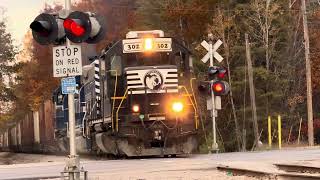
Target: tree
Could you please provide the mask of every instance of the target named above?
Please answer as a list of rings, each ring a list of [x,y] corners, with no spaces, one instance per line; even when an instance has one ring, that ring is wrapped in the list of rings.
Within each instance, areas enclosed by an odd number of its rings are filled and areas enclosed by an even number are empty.
[[[18,73],[18,82],[15,93],[19,99],[25,102],[29,106],[23,106],[31,110],[37,111],[39,107],[45,100],[50,99],[53,91],[57,87],[59,83],[59,79],[53,78],[51,73],[53,68],[52,61],[52,46],[43,46],[39,44],[33,39],[31,35],[31,30],[25,37],[23,48],[18,57],[20,61],[25,63]],[[59,5],[49,6],[47,4],[42,12],[51,13],[57,12],[63,8]]]
[[[7,32],[6,27],[5,21],[1,20],[3,21],[0,21],[0,101],[3,102],[12,100],[14,97],[10,84],[13,80],[11,76],[15,71],[16,69],[14,65],[14,58],[16,54],[16,50],[12,42],[11,34]]]
[[[206,25],[210,20],[214,12],[211,8],[215,6],[219,1],[215,0],[175,0],[169,1],[163,0],[155,1],[151,1],[137,0],[137,20],[135,26],[136,28],[147,29],[160,29],[165,31],[167,36],[171,36],[184,40],[187,46],[189,46],[196,41],[200,41],[206,34]]]
[[[7,31],[6,23],[4,18],[3,18],[1,19],[0,20],[0,128],[4,127],[6,124],[6,122],[10,120],[11,116],[9,113],[12,109],[12,101],[15,100],[15,96],[13,92],[14,78],[14,74],[17,70],[19,66],[19,65],[14,62],[14,60],[16,53],[16,49],[12,42],[13,42],[10,32],[9,34]]]

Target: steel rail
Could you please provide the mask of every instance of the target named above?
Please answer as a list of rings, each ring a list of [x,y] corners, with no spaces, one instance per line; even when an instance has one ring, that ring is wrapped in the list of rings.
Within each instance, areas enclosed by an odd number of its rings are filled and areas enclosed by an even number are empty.
[[[316,173],[320,174],[320,167],[310,166],[294,164],[273,164],[280,170],[282,170],[288,172],[305,173],[316,174]]]
[[[272,172],[256,170],[241,168],[232,167],[226,166],[218,166],[217,169],[221,171],[226,171],[224,172],[230,173],[234,176],[245,176],[262,178],[266,178],[276,180],[280,179],[282,180],[286,179],[295,180],[309,180],[320,179],[320,175],[305,174],[297,173],[293,173],[285,172],[287,173],[279,172]]]

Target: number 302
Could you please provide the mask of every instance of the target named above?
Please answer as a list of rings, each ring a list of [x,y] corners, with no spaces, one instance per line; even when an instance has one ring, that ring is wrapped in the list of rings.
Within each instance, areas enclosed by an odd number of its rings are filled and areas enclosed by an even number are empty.
[[[139,49],[139,44],[134,44],[126,46],[128,47],[128,50],[134,50]]]

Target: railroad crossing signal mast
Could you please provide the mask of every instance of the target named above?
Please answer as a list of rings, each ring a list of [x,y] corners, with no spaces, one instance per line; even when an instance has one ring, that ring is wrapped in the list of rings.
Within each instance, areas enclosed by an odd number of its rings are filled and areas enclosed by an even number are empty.
[[[80,43],[84,42],[89,43],[96,43],[103,39],[106,32],[104,28],[103,18],[100,17],[90,12],[86,12],[86,13],[78,11],[71,12],[71,0],[65,0],[65,12],[70,13],[63,18],[62,15],[43,13],[36,17],[34,21],[30,25],[34,40],[42,45],[48,45],[50,44],[61,45],[53,48],[53,62],[55,66],[59,66],[57,71],[54,66],[54,77],[68,77],[62,80],[62,86],[72,90],[64,92],[68,95],[69,132],[70,154],[67,161],[65,171],[61,174],[68,173],[70,180],[79,179],[80,177],[80,172],[84,172],[85,174],[85,179],[87,179],[87,173],[82,170],[80,171],[80,160],[76,152],[75,139],[75,107],[74,94],[76,93],[75,89],[76,83],[71,83],[63,84],[65,82],[75,82],[74,76],[82,74],[81,46],[77,45],[71,45],[71,42],[76,43]],[[62,52],[69,52],[69,51],[74,53],[65,53],[61,56]],[[74,60],[70,63],[69,59],[73,59]],[[66,45],[62,45],[62,44],[66,43]]]
[[[223,58],[221,55],[216,52],[218,48],[222,45],[222,41],[218,40],[214,45],[212,42],[212,34],[209,34],[209,43],[205,41],[204,41],[200,44],[209,52],[202,58],[202,62],[205,63],[209,60],[210,60],[210,64],[208,70],[208,81],[203,82],[199,85],[198,89],[203,92],[207,91],[210,96],[212,97],[208,97],[207,102],[207,110],[211,111],[213,135],[213,141],[211,149],[213,151],[217,151],[219,150],[216,137],[216,124],[217,110],[221,110],[221,97],[222,95],[226,95],[229,93],[230,89],[229,85],[227,82],[220,80],[222,79],[226,76],[227,72],[225,68],[217,66],[213,66],[213,58],[214,58],[219,61],[217,62],[222,62]]]

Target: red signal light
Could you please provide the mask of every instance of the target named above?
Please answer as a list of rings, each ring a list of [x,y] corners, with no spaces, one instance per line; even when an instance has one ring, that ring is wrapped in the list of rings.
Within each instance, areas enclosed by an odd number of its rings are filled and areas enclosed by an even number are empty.
[[[226,95],[229,93],[230,89],[230,87],[228,83],[224,81],[216,80],[218,81],[213,81],[211,84],[212,91],[211,92],[215,93],[213,94],[217,96]]]
[[[63,24],[65,29],[69,31],[76,36],[81,36],[85,34],[85,28],[80,24],[82,23],[78,23],[76,20],[70,19],[66,19]]]
[[[73,21],[72,19],[66,19],[65,21],[64,19],[63,25],[65,29],[70,31],[71,29],[71,25]]]
[[[77,36],[82,36],[85,32],[85,31],[84,27],[83,27],[75,22],[71,23],[71,32]]]
[[[216,93],[222,93],[224,90],[224,86],[221,82],[217,82],[212,85],[212,90]]]

